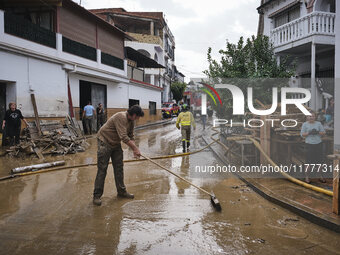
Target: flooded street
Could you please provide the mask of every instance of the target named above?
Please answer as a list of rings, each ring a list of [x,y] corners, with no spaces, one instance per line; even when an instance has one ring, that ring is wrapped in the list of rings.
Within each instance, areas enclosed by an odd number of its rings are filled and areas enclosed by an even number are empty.
[[[96,170],[95,166],[64,170],[21,177],[1,182],[0,187],[0,254],[289,254],[340,254],[340,235],[312,223],[264,199],[235,177],[207,179],[195,178],[189,174],[194,171],[196,165],[212,165],[220,163],[208,148],[199,153],[184,157],[156,160],[161,164],[209,191],[213,190],[222,205],[222,212],[216,212],[211,205],[210,197],[147,161],[132,163],[126,163],[124,167],[127,190],[136,195],[134,200],[117,198],[112,169],[110,164],[106,180],[102,206],[97,207],[92,204],[92,195]],[[181,152],[180,131],[172,124],[136,131],[137,143],[142,153],[148,156],[167,155]],[[49,158],[49,162],[65,158],[68,165],[72,165],[96,162],[96,139],[87,139],[91,146],[86,152],[62,157]],[[38,162],[28,160],[19,162],[15,159],[2,157],[1,162],[0,176],[8,175],[9,170],[14,167]],[[198,150],[206,145],[198,135],[202,133],[199,125],[191,151]],[[124,159],[132,159],[132,152],[124,146]]]

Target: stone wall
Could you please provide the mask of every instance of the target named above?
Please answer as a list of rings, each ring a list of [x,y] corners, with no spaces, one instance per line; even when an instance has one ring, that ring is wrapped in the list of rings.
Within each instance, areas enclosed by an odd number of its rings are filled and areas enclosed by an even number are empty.
[[[128,32],[127,34],[131,36],[137,40],[139,42],[154,44],[158,44],[163,47],[163,43],[162,39],[158,36],[146,34],[141,34]]]

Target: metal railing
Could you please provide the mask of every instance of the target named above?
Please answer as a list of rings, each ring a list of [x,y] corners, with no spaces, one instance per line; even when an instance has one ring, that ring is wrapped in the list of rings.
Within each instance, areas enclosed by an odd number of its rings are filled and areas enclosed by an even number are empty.
[[[117,57],[111,55],[103,52],[101,52],[101,63],[107,65],[123,70],[124,70],[124,63],[123,59],[121,59]]]
[[[335,13],[321,12],[314,12],[295,20],[276,28],[271,31],[271,39],[274,47],[276,47],[292,42],[305,38],[312,35],[322,35],[335,36]]]
[[[31,41],[53,48],[56,48],[56,33],[47,29],[41,27],[20,16],[8,12],[4,12],[4,31],[9,34]]]
[[[62,39],[62,47],[63,51],[69,53],[85,58],[95,61],[97,60],[96,49],[92,47],[86,45],[72,40],[63,36]]]

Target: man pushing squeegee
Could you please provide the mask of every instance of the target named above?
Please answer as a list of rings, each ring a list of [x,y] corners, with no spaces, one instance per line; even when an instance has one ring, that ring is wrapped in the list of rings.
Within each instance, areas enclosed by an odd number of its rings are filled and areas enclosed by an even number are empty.
[[[121,140],[133,150],[134,157],[138,158],[141,156],[184,181],[210,196],[212,204],[217,210],[221,210],[220,204],[215,195],[199,187],[161,165],[147,157],[141,154],[134,141],[134,131],[135,121],[144,116],[144,113],[140,106],[134,105],[129,108],[126,112],[119,112],[113,115],[100,129],[97,136],[98,147],[97,156],[97,173],[94,187],[93,200],[93,204],[100,206],[102,202],[101,197],[103,193],[105,180],[108,166],[111,157],[114,173],[115,182],[117,190],[117,196],[120,197],[133,199],[134,195],[127,192],[124,183],[123,158],[123,151],[121,147]]]

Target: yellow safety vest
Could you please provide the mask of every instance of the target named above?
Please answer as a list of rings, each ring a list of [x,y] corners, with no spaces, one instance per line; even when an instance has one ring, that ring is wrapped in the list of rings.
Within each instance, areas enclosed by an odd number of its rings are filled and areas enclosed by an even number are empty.
[[[177,118],[176,127],[179,128],[179,124],[181,124],[181,126],[187,126],[194,125],[192,126],[196,127],[195,121],[192,113],[188,111],[186,112],[181,112]]]

